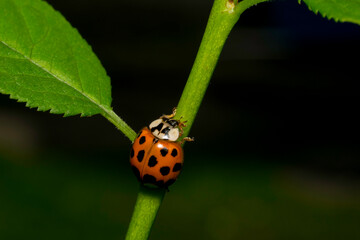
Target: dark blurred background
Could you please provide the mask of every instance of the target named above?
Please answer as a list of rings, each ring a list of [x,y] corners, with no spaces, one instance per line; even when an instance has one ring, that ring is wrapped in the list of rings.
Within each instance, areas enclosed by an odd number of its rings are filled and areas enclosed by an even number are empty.
[[[186,145],[185,167],[178,181],[166,195],[150,239],[360,239],[360,169],[359,84],[360,27],[353,24],[330,21],[309,11],[305,4],[298,4],[296,0],[265,3],[247,10],[241,17],[228,39],[191,132],[197,141]],[[136,198],[138,185],[128,165],[128,150],[131,142],[100,115],[89,118],[72,117],[66,118],[29,109],[4,95],[0,95],[0,239],[123,239]],[[47,0],[51,5],[63,14],[91,45],[111,78],[114,110],[136,131],[164,113],[169,113],[177,103],[196,55],[212,4],[211,0],[158,1],[84,0]]]

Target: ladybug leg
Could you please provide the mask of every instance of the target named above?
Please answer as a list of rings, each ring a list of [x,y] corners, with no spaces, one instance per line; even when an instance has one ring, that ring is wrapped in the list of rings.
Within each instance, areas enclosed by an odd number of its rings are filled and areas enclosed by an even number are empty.
[[[180,137],[183,133],[183,127],[186,127],[185,123],[188,121],[185,121],[181,122],[182,115],[181,117],[178,121],[178,127],[180,131]]]
[[[195,141],[193,137],[186,137],[184,138],[179,142],[181,146],[185,141],[190,142]]]
[[[162,119],[167,118],[168,119],[172,119],[176,114],[176,108],[175,106],[172,110],[172,114],[168,115],[164,115],[160,117]]]

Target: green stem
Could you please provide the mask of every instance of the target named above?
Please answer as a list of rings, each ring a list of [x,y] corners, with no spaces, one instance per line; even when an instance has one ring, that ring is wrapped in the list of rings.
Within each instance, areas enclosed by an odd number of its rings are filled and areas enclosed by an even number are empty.
[[[215,0],[201,44],[192,69],[182,95],[177,107],[177,115],[187,121],[183,136],[184,137],[188,135],[210,81],[224,44],[231,30],[240,17],[241,13],[250,7],[258,3],[268,1],[266,0],[244,0],[238,3],[231,0]]]
[[[126,237],[126,240],[137,240],[148,239],[154,221],[165,194],[166,189],[153,189],[140,185],[140,187],[137,199]]]
[[[225,42],[231,30],[239,18],[242,12],[248,8],[258,3],[268,1],[266,0],[244,0],[239,3],[228,0],[215,0],[201,44],[191,72],[180,100],[177,107],[177,117],[181,117],[187,121],[187,126],[184,130],[183,137],[187,136],[189,132],[201,103]],[[147,240],[150,233],[152,225],[165,194],[165,189],[149,189],[142,186],[140,188],[134,211],[125,240]]]

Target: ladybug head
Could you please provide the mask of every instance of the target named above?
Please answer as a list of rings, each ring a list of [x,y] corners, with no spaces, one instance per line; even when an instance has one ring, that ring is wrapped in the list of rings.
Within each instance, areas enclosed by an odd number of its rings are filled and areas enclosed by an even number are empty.
[[[179,124],[179,120],[175,120],[164,117],[154,121],[149,125],[149,129],[150,129],[153,135],[159,139],[171,141],[177,141],[180,136]]]

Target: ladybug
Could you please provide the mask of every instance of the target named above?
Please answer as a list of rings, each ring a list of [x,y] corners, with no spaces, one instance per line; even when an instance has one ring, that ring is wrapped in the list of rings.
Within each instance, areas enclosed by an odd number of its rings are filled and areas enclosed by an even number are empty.
[[[183,132],[183,127],[185,127],[185,122],[173,119],[176,113],[176,107],[171,115],[164,115],[150,124],[149,127],[144,127],[138,134],[132,146],[130,156],[130,163],[133,171],[138,180],[143,184],[147,186],[154,187],[166,188],[175,182],[180,173],[183,166],[183,152],[182,145],[184,141],[193,141],[193,139],[188,137],[184,138],[180,141],[178,141]]]

